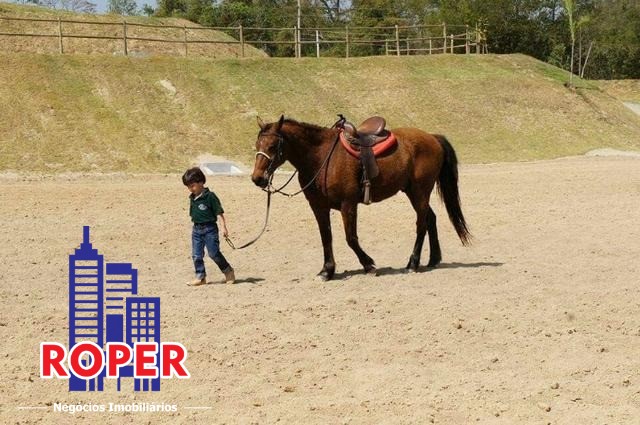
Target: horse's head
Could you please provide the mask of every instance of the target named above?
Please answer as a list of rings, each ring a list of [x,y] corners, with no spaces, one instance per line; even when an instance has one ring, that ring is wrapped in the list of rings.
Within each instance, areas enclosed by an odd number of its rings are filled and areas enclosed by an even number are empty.
[[[256,143],[256,158],[253,172],[251,177],[253,182],[260,187],[263,188],[269,184],[269,180],[276,169],[285,162],[284,151],[284,139],[281,131],[284,120],[284,115],[282,115],[278,122],[266,124],[258,117],[258,124],[260,128]]]

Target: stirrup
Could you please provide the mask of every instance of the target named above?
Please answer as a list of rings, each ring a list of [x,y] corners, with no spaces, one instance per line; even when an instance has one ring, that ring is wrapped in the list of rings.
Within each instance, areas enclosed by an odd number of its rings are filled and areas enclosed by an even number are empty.
[[[366,180],[364,183],[364,196],[363,203],[366,205],[372,204],[371,203],[370,188],[371,184],[369,180]]]

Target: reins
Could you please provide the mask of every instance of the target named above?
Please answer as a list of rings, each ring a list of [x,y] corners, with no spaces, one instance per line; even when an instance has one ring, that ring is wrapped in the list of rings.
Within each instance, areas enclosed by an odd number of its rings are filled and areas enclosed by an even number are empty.
[[[329,160],[332,155],[339,140],[339,134],[338,134],[328,154],[319,168],[311,180],[303,187],[298,191],[292,194],[289,194],[282,191],[292,180],[294,176],[298,173],[297,169],[285,183],[279,188],[271,190],[275,169],[270,174],[268,184],[266,188],[261,189],[267,193],[267,204],[265,221],[262,229],[256,237],[250,241],[238,247],[236,247],[228,236],[225,236],[225,240],[232,249],[237,250],[245,248],[253,244],[260,238],[267,228],[270,210],[271,200],[272,193],[278,193],[289,198],[293,197],[303,192],[313,184],[322,170],[327,165]],[[260,151],[256,153],[256,157],[262,155],[270,161],[267,171],[275,161],[264,152]],[[346,119],[339,113],[340,119],[330,128],[340,128]],[[282,155],[281,151],[282,147],[283,139],[282,135],[278,135],[280,139],[278,143],[278,155]]]
[[[336,146],[339,139],[339,134],[335,140],[331,148],[329,154],[325,158],[318,170],[309,182],[297,192],[290,194],[282,191],[292,180],[298,171],[297,169],[287,181],[287,182],[278,189],[270,190],[271,184],[265,189],[261,189],[269,193],[276,193],[280,194],[289,198],[293,197],[303,192],[312,185],[320,174],[320,173],[327,164]]]
[[[338,134],[331,148],[329,153],[325,158],[318,170],[309,182],[298,191],[292,194],[287,193],[282,191],[292,180],[298,172],[297,168],[289,179],[279,188],[270,191],[271,185],[271,178],[266,189],[264,188],[261,190],[271,193],[277,193],[290,198],[295,196],[303,192],[312,185],[327,164],[334,151],[339,139],[340,134]],[[343,128],[344,123],[346,122],[346,118],[342,114],[338,114],[340,119],[330,128]],[[280,136],[278,155],[281,155],[281,148],[280,144],[283,140],[282,136]],[[272,161],[269,156],[259,151],[256,155],[262,154],[271,161]],[[273,177],[273,173],[271,173],[271,177]]]

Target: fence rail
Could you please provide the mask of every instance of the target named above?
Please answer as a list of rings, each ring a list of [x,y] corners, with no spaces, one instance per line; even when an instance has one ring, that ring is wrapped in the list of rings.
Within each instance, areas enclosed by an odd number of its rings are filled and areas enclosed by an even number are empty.
[[[188,46],[223,45],[228,46],[230,55],[245,58],[247,45],[268,51],[274,56],[320,56],[407,55],[445,53],[486,53],[486,32],[477,26],[440,24],[416,26],[352,27],[299,28],[295,27],[271,28],[249,27],[210,27],[143,24],[124,20],[112,22],[12,17],[0,16],[0,37],[16,38],[58,38],[57,46],[48,49],[70,54],[69,41],[82,39],[95,40],[120,41],[120,46],[110,46],[107,50],[111,53],[128,55],[134,53],[157,53],[150,46],[134,45],[144,43],[182,45],[181,52],[160,52],[165,54],[198,55],[208,56],[206,52],[196,52]],[[3,42],[4,50],[29,50],[29,46],[12,47],[10,43]],[[459,32],[455,34],[448,32],[455,29]],[[25,23],[32,23],[31,27],[25,27]],[[273,37],[265,37],[268,32]]]

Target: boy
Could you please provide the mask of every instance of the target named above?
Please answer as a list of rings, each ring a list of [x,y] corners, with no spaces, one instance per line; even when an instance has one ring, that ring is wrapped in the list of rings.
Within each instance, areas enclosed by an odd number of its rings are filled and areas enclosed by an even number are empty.
[[[223,236],[227,237],[229,232],[227,228],[223,209],[219,199],[214,193],[204,186],[206,179],[205,175],[197,166],[187,170],[182,177],[183,184],[190,190],[190,215],[193,222],[192,239],[192,256],[195,268],[196,279],[188,285],[197,286],[206,284],[206,274],[204,262],[204,247],[206,246],[208,254],[224,274],[226,283],[231,284],[235,283],[234,269],[230,266],[220,250],[217,220],[218,216],[222,222]]]

